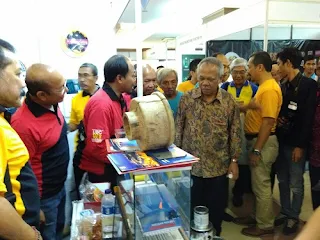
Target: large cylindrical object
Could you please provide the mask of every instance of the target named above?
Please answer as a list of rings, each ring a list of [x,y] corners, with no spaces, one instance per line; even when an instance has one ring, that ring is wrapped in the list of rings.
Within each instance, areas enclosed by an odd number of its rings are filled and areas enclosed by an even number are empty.
[[[148,96],[139,97],[132,99],[130,106],[130,112],[126,112],[124,116],[124,127],[126,135],[129,140],[137,140],[137,142],[142,151],[161,148],[165,147],[169,147],[174,141],[175,131],[174,120],[172,111],[168,102],[163,94],[159,92],[155,92]]]

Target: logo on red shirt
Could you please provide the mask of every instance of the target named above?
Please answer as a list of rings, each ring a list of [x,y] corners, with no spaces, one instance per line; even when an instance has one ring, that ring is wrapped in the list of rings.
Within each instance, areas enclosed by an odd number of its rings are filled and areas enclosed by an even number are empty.
[[[102,136],[103,130],[99,129],[92,129],[93,133],[92,131],[92,142],[99,143],[103,142],[102,141]]]

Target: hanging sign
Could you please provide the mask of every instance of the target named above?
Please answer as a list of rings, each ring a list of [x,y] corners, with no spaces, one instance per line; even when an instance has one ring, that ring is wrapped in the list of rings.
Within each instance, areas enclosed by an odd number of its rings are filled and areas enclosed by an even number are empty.
[[[73,57],[80,57],[84,55],[87,49],[89,43],[86,34],[78,30],[75,30],[70,32],[65,36],[63,37],[62,42],[62,48],[63,50],[68,56]]]

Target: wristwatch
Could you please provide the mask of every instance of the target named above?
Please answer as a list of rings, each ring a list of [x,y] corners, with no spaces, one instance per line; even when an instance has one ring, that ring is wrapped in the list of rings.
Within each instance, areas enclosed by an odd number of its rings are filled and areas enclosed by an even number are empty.
[[[232,163],[238,163],[238,160],[234,158],[232,159]]]
[[[252,153],[253,151],[253,155],[254,154],[258,156],[261,156],[261,151],[257,149],[253,149]]]

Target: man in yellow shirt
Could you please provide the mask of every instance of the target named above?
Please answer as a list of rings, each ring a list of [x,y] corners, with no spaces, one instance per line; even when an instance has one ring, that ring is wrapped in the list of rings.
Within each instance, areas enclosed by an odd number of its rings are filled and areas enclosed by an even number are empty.
[[[82,90],[75,96],[73,97],[72,102],[71,113],[69,122],[68,127],[70,132],[77,130],[79,130],[75,138],[75,151],[78,148],[83,148],[84,130],[82,121],[84,116],[84,109],[90,98],[100,87],[96,84],[98,77],[98,72],[97,67],[93,64],[89,63],[85,63],[80,66],[78,73],[78,78],[79,84]],[[79,187],[80,183],[84,173],[79,167],[80,160],[76,152],[73,159],[73,164],[75,181],[77,196],[80,200]]]
[[[196,74],[198,64],[200,63],[201,59],[194,59],[194,60],[190,62],[189,67],[189,74],[191,78],[191,79],[181,83],[178,85],[177,90],[184,93],[191,90],[195,88],[198,82],[197,77],[197,72]]]
[[[252,187],[256,200],[255,219],[246,218],[237,223],[248,224],[256,223],[256,226],[249,227],[242,230],[242,234],[252,237],[261,237],[269,234],[273,234],[274,230],[274,220],[272,194],[271,187],[270,175],[272,164],[276,161],[279,147],[277,138],[275,134],[276,122],[282,103],[282,94],[279,84],[273,79],[271,74],[272,66],[272,61],[268,52],[257,52],[250,57],[248,65],[251,78],[258,82],[259,87],[254,99],[259,108],[251,109],[247,110],[245,121],[245,134],[247,141],[247,149],[252,152],[248,154],[251,173]]]
[[[40,199],[36,178],[28,161],[29,157],[28,150],[14,129],[10,125],[10,113],[8,113],[7,108],[14,107],[16,108],[21,106],[20,93],[25,84],[20,77],[21,72],[18,62],[14,53],[15,51],[13,46],[7,42],[0,39],[0,207],[0,239],[42,239],[39,233],[34,227],[39,227]]]

